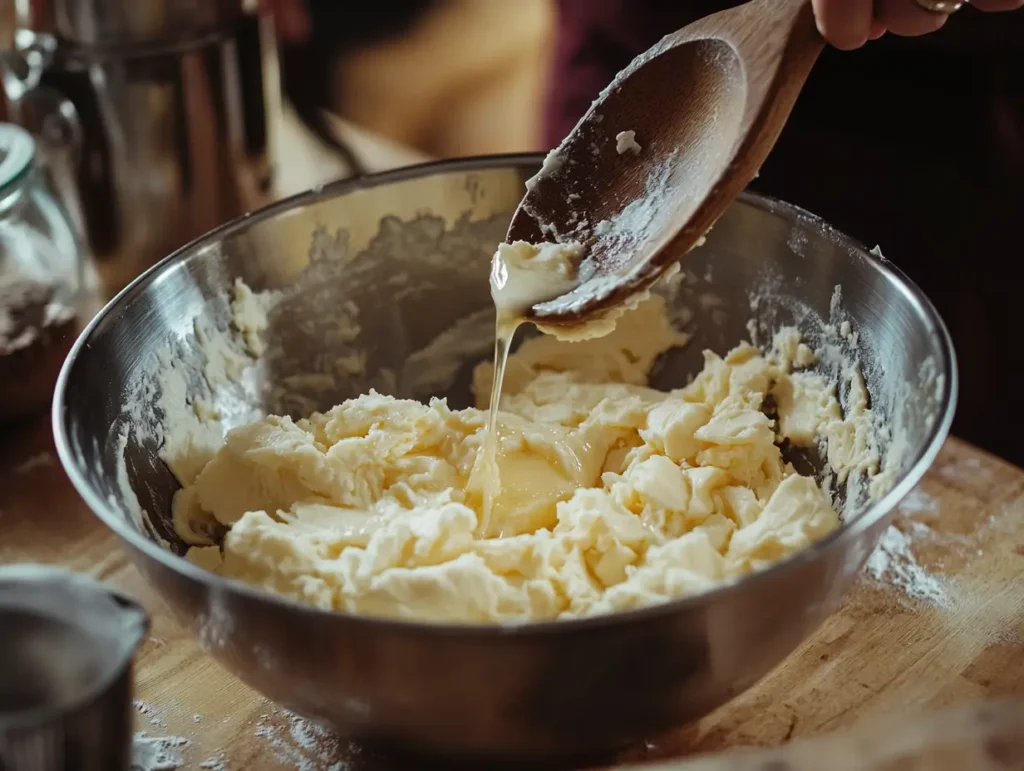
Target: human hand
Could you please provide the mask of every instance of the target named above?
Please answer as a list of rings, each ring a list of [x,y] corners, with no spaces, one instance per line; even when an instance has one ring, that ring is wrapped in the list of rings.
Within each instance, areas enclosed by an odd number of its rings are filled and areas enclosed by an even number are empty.
[[[917,36],[937,31],[945,24],[950,14],[928,10],[916,0],[812,0],[818,28],[827,41],[837,48],[844,50],[856,49],[888,32],[903,36]],[[972,6],[982,11],[1008,11],[1024,7],[1024,0],[971,0]]]

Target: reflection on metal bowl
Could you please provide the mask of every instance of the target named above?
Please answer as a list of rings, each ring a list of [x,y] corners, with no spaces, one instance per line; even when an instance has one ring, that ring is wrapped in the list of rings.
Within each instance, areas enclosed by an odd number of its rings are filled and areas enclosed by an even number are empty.
[[[322,410],[373,385],[388,385],[396,395],[423,398],[444,389],[453,405],[466,405],[471,365],[488,355],[493,318],[487,286],[489,257],[540,158],[525,156],[470,159],[410,168],[313,190],[220,228],[164,260],[119,295],[83,334],[64,367],[53,412],[60,458],[91,509],[124,541],[135,562],[204,647],[238,677],[280,704],[357,739],[407,751],[450,756],[535,759],[608,751],[701,716],[750,686],[788,655],[834,610],[888,522],[896,504],[924,474],[948,432],[956,397],[956,364],[948,336],[932,305],[895,269],[804,211],[750,194],[735,203],[710,234],[708,245],[688,256],[680,303],[689,307],[690,346],[667,353],[653,378],[655,387],[681,386],[702,365],[701,348],[724,351],[749,335],[747,322],[753,314],[762,331],[795,322],[812,340],[840,311],[858,333],[845,342],[863,363],[874,408],[899,430],[903,465],[890,492],[874,504],[847,511],[845,526],[817,546],[762,572],[705,594],[626,614],[514,627],[433,626],[322,612],[206,572],[180,557],[185,548],[169,525],[171,498],[178,484],[158,456],[159,436],[122,429],[132,416],[159,415],[154,392],[137,389],[159,350],[169,346],[192,381],[201,382],[201,361],[190,342],[197,318],[226,328],[229,311],[223,298],[238,277],[255,289],[281,291],[266,334],[271,351],[246,385],[216,405],[230,426],[257,412]],[[345,354],[352,342],[329,333],[347,302],[358,307],[366,376],[303,380],[312,387],[296,400],[279,399],[285,379]],[[414,353],[467,316],[479,321],[462,333],[483,343],[449,366],[444,384],[417,373]],[[125,411],[125,400],[140,392],[144,403]]]

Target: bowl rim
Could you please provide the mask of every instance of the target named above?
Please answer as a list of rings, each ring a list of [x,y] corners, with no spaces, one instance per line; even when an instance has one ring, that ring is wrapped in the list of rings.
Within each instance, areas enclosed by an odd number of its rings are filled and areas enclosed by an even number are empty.
[[[161,566],[212,591],[241,595],[240,599],[268,603],[285,611],[297,611],[332,624],[342,623],[420,635],[468,637],[481,640],[571,634],[656,620],[700,607],[747,588],[754,582],[765,582],[859,537],[895,510],[898,503],[918,484],[934,461],[949,434],[956,407],[959,386],[956,354],[950,333],[931,301],[897,266],[802,208],[747,189],[737,199],[767,212],[812,227],[849,250],[852,255],[870,262],[898,287],[938,338],[943,408],[919,454],[886,494],[850,523],[844,523],[822,540],[769,566],[721,584],[706,591],[638,609],[578,618],[502,623],[439,623],[365,615],[319,608],[204,569],[165,548],[128,525],[126,518],[90,485],[76,461],[65,422],[66,402],[72,371],[97,330],[171,266],[241,230],[285,212],[365,189],[442,173],[519,169],[531,173],[543,162],[542,152],[486,155],[426,162],[376,173],[358,175],[314,187],[235,218],[180,247],[142,273],[104,305],[81,332],[64,361],[55,388],[51,419],[56,451],[67,476],[92,513],[132,549]]]

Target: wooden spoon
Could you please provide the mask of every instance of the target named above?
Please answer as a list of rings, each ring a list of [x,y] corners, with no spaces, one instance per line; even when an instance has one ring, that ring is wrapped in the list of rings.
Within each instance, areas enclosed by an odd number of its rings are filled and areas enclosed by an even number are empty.
[[[547,326],[570,325],[601,314],[636,292],[645,289],[698,242],[738,194],[751,182],[776,141],[824,42],[817,30],[809,0],[751,0],[747,4],[709,16],[668,36],[628,65],[608,86],[565,140],[548,156],[541,171],[527,183],[528,190],[511,223],[506,241],[578,241],[585,249],[575,290],[534,306],[526,316]],[[640,150],[617,148],[617,134],[633,130]]]

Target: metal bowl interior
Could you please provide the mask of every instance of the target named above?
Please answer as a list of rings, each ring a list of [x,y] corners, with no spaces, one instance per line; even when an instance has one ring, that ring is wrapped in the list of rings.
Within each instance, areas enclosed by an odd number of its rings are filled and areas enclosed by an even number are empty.
[[[516,627],[433,626],[321,612],[208,573],[181,558],[185,548],[170,526],[170,503],[178,483],[159,456],[168,430],[161,370],[172,359],[187,388],[175,398],[209,400],[228,427],[271,411],[300,416],[373,388],[418,399],[444,394],[455,407],[469,404],[471,367],[491,354],[494,315],[487,288],[489,260],[540,158],[518,156],[472,159],[411,168],[314,190],[228,224],[173,254],[127,288],[91,323],[65,363],[54,404],[54,428],[61,460],[86,502],[124,541],[135,561],[205,648],[243,680],[286,707],[355,738],[416,752],[477,757],[546,758],[609,750],[701,716],[754,683],[789,653],[833,610],[873,547],[895,504],[921,477],[947,435],[955,404],[956,370],[950,339],[930,302],[895,268],[802,210],[748,193],[736,202],[711,232],[707,245],[689,255],[673,309],[694,337],[688,346],[667,353],[655,368],[653,386],[678,387],[701,368],[704,348],[723,352],[752,334],[763,337],[782,324],[796,324],[812,344],[832,339],[861,364],[880,424],[879,439],[900,469],[895,486],[880,501],[847,503],[844,526],[824,542],[772,568],[709,593],[630,614]],[[240,277],[255,291],[278,291],[266,331],[267,351],[240,381],[217,384],[196,335],[232,334],[229,301],[231,286]],[[363,374],[341,373],[336,363],[357,354],[365,359]],[[357,337],[337,333],[342,313],[358,319]],[[438,337],[450,330],[459,345],[437,346]],[[821,469],[817,458],[803,457],[805,468]],[[856,335],[835,335],[845,320]]]

